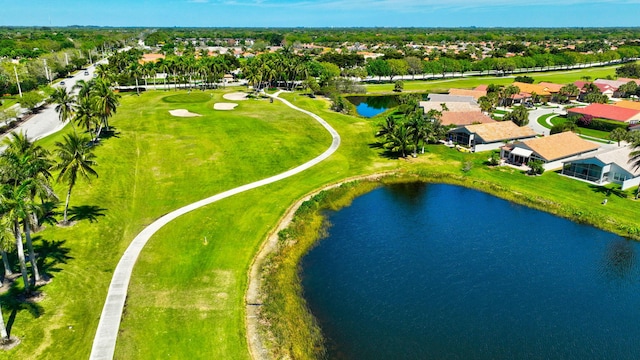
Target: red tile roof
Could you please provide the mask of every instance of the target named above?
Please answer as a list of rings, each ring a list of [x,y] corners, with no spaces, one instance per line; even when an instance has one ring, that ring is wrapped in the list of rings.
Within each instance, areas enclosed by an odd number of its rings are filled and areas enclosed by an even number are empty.
[[[594,83],[602,93],[606,92],[607,91],[611,91],[613,92],[618,89],[609,85],[600,83]],[[581,91],[585,84],[589,83],[590,82],[582,81],[575,81],[574,83]]]
[[[599,104],[595,103],[583,108],[573,108],[568,110],[569,113],[584,114],[590,115],[597,118],[601,118],[613,120],[618,121],[626,122],[640,114],[640,111],[612,105],[606,104]]]

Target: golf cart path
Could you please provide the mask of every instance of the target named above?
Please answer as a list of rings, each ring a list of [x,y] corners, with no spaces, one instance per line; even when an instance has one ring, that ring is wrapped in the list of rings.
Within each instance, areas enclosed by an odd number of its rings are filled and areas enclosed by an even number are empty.
[[[282,102],[293,109],[309,115],[321,124],[332,136],[331,146],[319,156],[297,167],[277,175],[229,190],[182,207],[159,218],[145,228],[135,237],[126,250],[115,268],[91,350],[90,359],[113,359],[121,319],[127,295],[127,291],[133,268],[138,257],[148,240],[160,229],[165,225],[184,214],[228,197],[278,181],[297,174],[310,168],[328,158],[338,149],[341,140],[339,134],[324,120],[316,114],[297,107],[286,100],[279,98],[281,91],[269,96]]]

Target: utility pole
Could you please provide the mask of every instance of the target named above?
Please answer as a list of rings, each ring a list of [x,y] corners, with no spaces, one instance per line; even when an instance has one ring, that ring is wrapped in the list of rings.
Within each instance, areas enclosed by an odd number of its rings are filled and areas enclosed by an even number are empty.
[[[65,51],[65,60],[67,67],[69,64],[68,55]]]
[[[46,59],[43,59],[45,74],[46,77],[49,82],[50,84],[51,82],[51,80],[47,65]]]
[[[14,66],[14,72],[16,77],[17,85],[19,92],[20,97],[22,98],[22,93],[20,84],[17,71],[16,66]]]

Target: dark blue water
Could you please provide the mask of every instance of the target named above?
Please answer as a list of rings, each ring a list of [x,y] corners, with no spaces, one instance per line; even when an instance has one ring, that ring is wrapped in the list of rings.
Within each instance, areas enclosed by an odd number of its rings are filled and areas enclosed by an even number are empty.
[[[447,185],[410,184],[381,188],[356,199],[350,207],[328,214],[332,224],[329,237],[321,241],[302,261],[305,296],[328,341],[329,357],[333,359],[640,359],[640,270],[637,260],[638,244],[615,235],[508,202],[473,190]]]
[[[384,112],[391,108],[398,106],[398,96],[390,95],[386,95],[382,96],[350,96],[346,98],[356,106],[356,110],[359,115],[365,117],[372,117]]]

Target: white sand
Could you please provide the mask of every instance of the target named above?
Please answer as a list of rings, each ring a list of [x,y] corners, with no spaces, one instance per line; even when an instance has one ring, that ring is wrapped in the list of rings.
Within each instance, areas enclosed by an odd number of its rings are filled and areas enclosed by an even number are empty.
[[[248,94],[243,92],[233,92],[235,93],[231,93],[225,94],[224,93],[223,98],[228,100],[237,101],[247,100],[247,98]]]
[[[233,103],[215,103],[214,105],[214,109],[217,110],[233,110],[239,104]]]
[[[171,115],[178,117],[192,117],[203,116],[201,115],[196,113],[192,113],[185,109],[177,109],[175,110],[171,110],[169,111]]]

